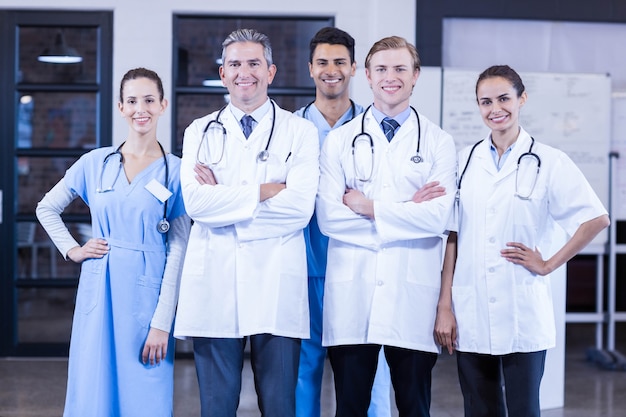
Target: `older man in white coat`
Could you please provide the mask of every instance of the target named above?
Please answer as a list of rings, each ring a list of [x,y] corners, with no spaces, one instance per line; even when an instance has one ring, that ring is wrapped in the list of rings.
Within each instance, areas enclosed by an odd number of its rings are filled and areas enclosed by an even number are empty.
[[[374,104],[350,123],[329,133],[323,146],[320,161],[321,175],[316,210],[321,231],[330,237],[324,303],[323,344],[329,347],[329,355],[334,374],[337,397],[337,416],[366,416],[370,392],[375,373],[378,353],[382,345],[389,365],[399,413],[403,416],[429,416],[431,371],[440,348],[435,342],[433,332],[441,280],[442,238],[454,201],[454,193],[444,190],[455,190],[456,154],[452,137],[409,106],[409,99],[419,75],[420,61],[415,47],[399,37],[389,37],[375,43],[365,60],[366,74],[374,95]]]
[[[300,340],[309,337],[306,258],[303,230],[312,215],[319,177],[317,132],[313,124],[278,107],[267,95],[267,87],[272,81],[277,68],[272,64],[271,47],[267,36],[253,30],[244,29],[233,32],[224,42],[220,75],[230,94],[231,102],[228,106],[193,122],[185,131],[181,172],[181,182],[186,210],[194,221],[183,270],[175,332],[175,337],[192,337],[200,391],[202,417],[235,417],[239,401],[245,341],[250,340],[251,359],[261,412],[265,416],[294,416]]]

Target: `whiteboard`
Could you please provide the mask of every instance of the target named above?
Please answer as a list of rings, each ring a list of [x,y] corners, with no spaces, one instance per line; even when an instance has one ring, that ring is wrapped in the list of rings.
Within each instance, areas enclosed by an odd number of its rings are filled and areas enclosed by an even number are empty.
[[[528,98],[520,114],[520,124],[538,141],[550,145],[567,153],[581,170],[607,209],[609,201],[609,158],[611,131],[611,79],[607,74],[543,73],[519,72],[528,93]],[[454,137],[458,150],[475,143],[486,136],[489,131],[481,119],[476,102],[475,93],[475,85],[480,71],[443,68],[442,128]],[[607,241],[606,230],[594,240],[593,244],[601,244]]]

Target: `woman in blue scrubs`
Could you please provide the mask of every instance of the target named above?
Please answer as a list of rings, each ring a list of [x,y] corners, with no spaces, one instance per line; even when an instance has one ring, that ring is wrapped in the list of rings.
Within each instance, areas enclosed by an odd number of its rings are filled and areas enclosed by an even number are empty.
[[[180,272],[191,222],[185,213],[179,183],[179,158],[165,152],[157,139],[157,121],[167,108],[161,80],[157,74],[143,67],[126,72],[121,82],[118,109],[129,125],[128,135],[120,146],[96,149],[84,155],[68,169],[65,175],[45,196],[37,207],[38,219],[64,257],[78,263],[82,263],[71,336],[67,390],[64,417],[84,416],[101,417],[120,416],[173,416],[173,373],[174,341],[171,334],[178,294]],[[81,198],[90,208],[93,237],[82,246],[74,239],[61,219],[61,213],[75,198]]]

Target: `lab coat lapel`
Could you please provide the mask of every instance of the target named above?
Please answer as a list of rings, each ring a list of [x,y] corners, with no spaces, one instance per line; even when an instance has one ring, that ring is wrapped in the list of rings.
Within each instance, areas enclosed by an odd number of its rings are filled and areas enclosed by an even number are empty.
[[[263,143],[262,148],[264,149],[267,141],[269,138],[270,131],[272,124],[272,112],[271,108],[270,108],[258,123],[252,132],[248,140],[261,140]],[[278,108],[277,111],[278,114]]]
[[[472,156],[472,159],[476,158],[476,165],[480,166],[489,176],[493,177],[497,177],[499,173],[496,167],[491,154],[491,140],[488,136],[483,142],[479,144]],[[471,160],[469,164],[472,164]]]
[[[417,127],[417,123],[413,112],[411,112],[411,116],[403,123],[397,131],[391,142],[390,141],[391,146],[401,146],[400,144],[406,141],[411,141],[413,144],[408,148],[413,148],[413,152],[415,153],[418,137],[417,139],[418,132]]]
[[[226,128],[227,132],[227,140],[229,140],[229,137],[237,140],[241,142],[245,142],[247,140],[243,133],[243,131],[239,122],[235,116],[229,111],[225,111],[221,116],[223,124]],[[254,129],[250,137],[254,136],[256,129]]]
[[[527,152],[530,144],[530,137],[522,129],[514,146],[504,165],[500,170],[500,179],[506,178],[510,175],[515,175],[517,167],[517,162],[519,158],[523,153]]]
[[[514,147],[499,172],[494,162],[491,147],[491,140],[489,136],[483,141],[476,150],[476,158],[483,160],[481,164],[482,168],[498,182],[506,178],[510,175],[514,175],[517,167],[517,161],[522,153],[527,152],[530,142],[530,137],[522,130]]]
[[[377,122],[375,118],[371,113],[371,110],[365,114],[365,118],[366,116],[365,125],[365,132],[371,135],[374,143],[374,147],[383,146],[388,146],[389,143],[383,132],[381,127]]]

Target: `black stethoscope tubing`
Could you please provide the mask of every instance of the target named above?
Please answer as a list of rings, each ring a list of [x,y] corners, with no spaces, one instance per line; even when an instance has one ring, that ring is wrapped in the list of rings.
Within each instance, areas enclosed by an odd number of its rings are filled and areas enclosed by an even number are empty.
[[[461,189],[462,181],[470,163],[472,155],[477,146],[485,140],[483,139],[474,144],[471,149],[469,155],[467,161],[461,174],[457,186],[457,199],[459,198]],[[534,139],[531,135],[531,143],[527,152],[524,153],[519,156],[517,163],[518,169],[521,162],[524,157],[531,157],[536,159],[538,164],[537,169],[538,171],[541,165],[541,159],[536,153],[532,152],[533,147],[535,143]]]
[[[344,125],[350,121],[353,120],[356,115],[356,108],[355,104],[351,98],[350,101],[350,110],[351,108],[350,118],[343,123],[342,125]],[[313,102],[308,103],[303,110],[302,117],[305,119],[310,107],[314,104],[314,100]]]
[[[269,136],[264,150],[261,151],[257,156],[257,161],[265,162],[269,157],[269,153],[268,149],[272,139],[275,127],[276,113],[276,109],[273,100],[270,101],[272,108],[272,123]],[[203,131],[203,138],[212,124],[215,123],[221,126],[223,135],[227,135],[226,128],[220,120],[221,115],[228,105],[224,105],[218,112],[216,118],[208,122],[206,126]]]
[[[167,212],[168,200],[165,200],[164,205],[163,218],[159,221],[157,225],[157,229],[159,233],[164,234],[168,232],[170,228],[170,224],[167,218]],[[117,154],[120,156],[120,167],[118,171],[118,177],[121,170],[121,168],[124,162],[124,158],[121,152],[121,148],[125,143],[124,141],[116,150],[106,155],[103,161],[102,173],[101,174],[100,182],[102,182],[102,176],[104,172],[104,169],[109,158]],[[164,149],[161,144],[157,141],[162,154],[163,159],[165,168],[165,188],[168,188],[169,182],[169,166],[166,155]],[[102,184],[100,184],[99,191],[102,191]],[[116,177],[115,181],[117,180],[117,176]]]

